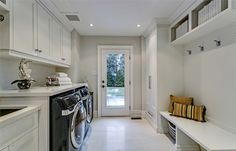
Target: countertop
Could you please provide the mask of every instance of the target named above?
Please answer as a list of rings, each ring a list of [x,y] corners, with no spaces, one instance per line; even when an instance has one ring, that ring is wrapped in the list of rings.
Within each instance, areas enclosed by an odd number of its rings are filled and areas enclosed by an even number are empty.
[[[87,86],[87,83],[76,83],[76,84],[60,86],[46,87],[47,86],[41,87],[33,87],[27,90],[0,90],[0,97],[26,97],[39,96],[37,97],[44,96],[51,96],[64,92],[80,87],[85,86]]]

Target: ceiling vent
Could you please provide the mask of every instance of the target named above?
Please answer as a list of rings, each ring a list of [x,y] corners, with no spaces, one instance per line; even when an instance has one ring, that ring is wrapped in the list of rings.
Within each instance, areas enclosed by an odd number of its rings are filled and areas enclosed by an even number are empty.
[[[65,15],[68,19],[70,21],[80,21],[79,17],[76,15]]]

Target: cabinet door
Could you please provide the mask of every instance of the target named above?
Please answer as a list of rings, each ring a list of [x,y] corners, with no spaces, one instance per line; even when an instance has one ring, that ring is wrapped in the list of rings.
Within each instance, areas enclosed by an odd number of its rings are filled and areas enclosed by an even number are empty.
[[[52,32],[52,56],[55,61],[57,61],[61,62],[62,50],[61,45],[62,47],[62,27],[60,23],[55,20],[52,20],[52,30],[51,28]]]
[[[0,151],[9,151],[7,146],[6,148],[5,148],[1,150]]]
[[[27,134],[9,146],[9,151],[38,151],[38,134],[37,130],[33,130],[35,131],[32,131]]]
[[[13,48],[15,50],[30,54],[35,54],[34,39],[34,16],[35,8],[36,4],[34,0],[14,0],[13,3]]]
[[[37,43],[37,47],[39,54],[39,56],[45,58],[49,58],[50,56],[50,25],[51,17],[45,9],[38,4],[37,13],[37,40],[36,38]]]
[[[65,29],[63,29],[63,41],[62,45],[63,43],[62,52],[62,59],[61,57],[62,61],[63,61],[67,64],[70,65],[71,63],[71,33]]]

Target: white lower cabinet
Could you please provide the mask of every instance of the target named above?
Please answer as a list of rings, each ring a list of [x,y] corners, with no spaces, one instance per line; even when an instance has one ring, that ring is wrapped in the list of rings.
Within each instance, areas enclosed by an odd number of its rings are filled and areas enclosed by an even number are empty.
[[[19,139],[15,142],[9,146],[9,151],[38,151],[38,134],[37,130],[38,129],[34,130],[26,134],[26,135]]]
[[[1,150],[0,151],[9,151],[8,147],[5,148]]]

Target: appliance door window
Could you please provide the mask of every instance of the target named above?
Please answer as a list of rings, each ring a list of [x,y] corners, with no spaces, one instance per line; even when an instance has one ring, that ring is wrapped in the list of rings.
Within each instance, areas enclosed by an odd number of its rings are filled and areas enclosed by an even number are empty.
[[[82,144],[85,133],[85,119],[86,113],[84,108],[83,105],[79,104],[77,104],[77,107],[76,107],[72,121],[71,128],[71,142],[74,148],[79,148]]]

